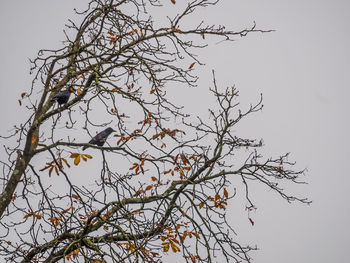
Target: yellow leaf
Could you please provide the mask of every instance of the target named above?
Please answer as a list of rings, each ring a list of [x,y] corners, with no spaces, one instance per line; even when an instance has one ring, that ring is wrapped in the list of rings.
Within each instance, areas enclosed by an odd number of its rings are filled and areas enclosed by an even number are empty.
[[[93,157],[91,155],[87,154],[82,154],[87,158],[92,159]]]
[[[75,158],[80,154],[76,153],[71,153],[70,159],[71,158]]]
[[[80,163],[80,155],[78,155],[74,160],[74,164],[77,165]]]
[[[163,248],[163,251],[166,252],[169,250],[169,243],[166,243]]]
[[[179,170],[180,176],[181,180],[184,176],[184,174],[183,169],[181,169]]]

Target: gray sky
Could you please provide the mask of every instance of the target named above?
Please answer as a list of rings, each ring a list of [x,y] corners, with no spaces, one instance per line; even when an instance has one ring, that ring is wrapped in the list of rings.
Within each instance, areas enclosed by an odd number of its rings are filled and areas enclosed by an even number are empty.
[[[272,193],[259,187],[254,197],[258,210],[250,214],[256,225],[251,226],[244,210],[232,211],[232,218],[237,212],[237,230],[239,239],[258,246],[261,250],[253,254],[255,261],[261,263],[282,262],[286,263],[333,262],[344,262],[348,259],[347,248],[350,243],[350,216],[349,197],[350,177],[347,167],[350,154],[349,96],[350,60],[350,2],[345,0],[247,0],[222,0],[215,10],[203,11],[200,15],[210,22],[215,22],[237,30],[250,26],[255,21],[260,29],[276,29],[275,33],[263,34],[253,34],[238,41],[211,46],[204,51],[199,52],[206,65],[198,74],[203,77],[199,84],[208,86],[210,69],[215,69],[219,85],[223,87],[234,84],[239,89],[243,103],[255,102],[262,91],[264,98],[264,111],[245,121],[238,131],[244,137],[263,138],[265,144],[264,153],[275,156],[291,151],[291,159],[297,161],[299,168],[308,168],[307,186],[292,187],[291,191],[310,197],[313,201],[312,206],[289,205]],[[24,109],[17,106],[20,94],[28,89],[31,80],[28,58],[33,58],[40,48],[57,48],[63,38],[62,29],[68,17],[72,17],[74,4],[86,1],[41,0],[27,1],[3,1],[0,11],[0,30],[2,38],[0,45],[0,90],[1,134],[5,132],[14,124],[22,121]],[[192,101],[183,101],[191,109]]]

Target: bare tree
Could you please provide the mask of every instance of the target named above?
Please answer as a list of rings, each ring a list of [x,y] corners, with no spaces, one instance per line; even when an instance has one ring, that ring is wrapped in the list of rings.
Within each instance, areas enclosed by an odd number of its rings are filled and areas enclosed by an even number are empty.
[[[250,262],[249,251],[256,248],[236,242],[235,234],[226,217],[226,208],[229,200],[235,197],[235,192],[229,188],[230,182],[238,179],[242,181],[249,210],[255,207],[249,191],[250,181],[257,181],[290,202],[295,200],[306,204],[310,201],[285,192],[281,185],[285,182],[302,183],[298,178],[304,173],[294,169],[287,155],[276,158],[263,158],[258,151],[263,142],[237,137],[232,130],[239,120],[262,109],[262,99],[246,109],[241,109],[237,100],[238,92],[235,87],[220,89],[217,85],[214,73],[211,91],[217,102],[208,119],[194,118],[170,99],[165,90],[173,83],[195,87],[197,79],[193,69],[201,63],[194,51],[206,47],[206,38],[212,37],[226,42],[253,32],[269,32],[256,29],[255,24],[250,28],[239,31],[227,30],[224,26],[206,25],[204,21],[194,26],[184,21],[198,9],[214,6],[219,1],[205,0],[190,0],[181,12],[159,27],[151,12],[161,12],[162,0],[91,0],[86,10],[77,13],[81,19],[79,23],[70,20],[66,27],[63,47],[56,50],[41,50],[33,61],[31,70],[34,76],[31,88],[22,94],[21,104],[26,106],[30,115],[24,123],[15,126],[13,134],[1,137],[7,142],[14,138],[17,144],[5,146],[8,159],[3,161],[2,192],[0,198],[1,231],[0,254],[10,262],[160,262],[165,253],[180,253],[185,262],[213,262],[216,257],[232,262]],[[82,160],[86,166],[101,156],[99,173],[92,168],[77,181],[73,174],[81,172]],[[110,126],[114,130],[108,139],[111,129],[87,143],[79,134],[84,133],[91,137]],[[95,183],[87,185],[81,178],[95,178]],[[89,154],[80,149],[89,146]],[[243,148],[243,158],[236,158]]]

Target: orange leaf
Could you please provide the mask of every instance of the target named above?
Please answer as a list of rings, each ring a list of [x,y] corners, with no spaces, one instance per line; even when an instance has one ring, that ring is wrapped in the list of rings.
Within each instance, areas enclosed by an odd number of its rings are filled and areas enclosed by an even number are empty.
[[[196,62],[193,62],[189,67],[189,69],[192,69],[194,66]]]
[[[200,239],[200,237],[198,233],[194,232],[191,233],[198,239]]]
[[[171,172],[173,170],[169,169],[168,171],[164,171],[164,174],[167,174]]]
[[[82,93],[82,89],[80,88],[77,89],[77,94],[80,95]]]
[[[153,186],[152,185],[148,185],[145,189],[145,191],[147,191],[151,189],[152,189]]]
[[[34,144],[36,142],[37,138],[37,136],[33,135],[32,140],[31,138],[31,143]]]
[[[171,244],[172,251],[175,253],[181,250],[180,249],[178,246],[176,246],[174,242],[169,243]]]
[[[151,181],[157,181],[159,180],[155,177],[150,178],[153,180]]]
[[[201,202],[199,205],[200,210],[204,205],[204,202]]]
[[[33,216],[33,212],[31,212],[27,214],[24,216],[24,219],[26,219],[30,217],[31,216]]]

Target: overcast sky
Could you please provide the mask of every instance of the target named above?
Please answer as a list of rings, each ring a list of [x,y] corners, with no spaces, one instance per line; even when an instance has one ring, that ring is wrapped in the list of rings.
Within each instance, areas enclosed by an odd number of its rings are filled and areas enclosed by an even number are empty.
[[[350,209],[349,202],[350,176],[348,168],[350,153],[349,97],[350,61],[350,1],[342,0],[223,0],[214,10],[202,11],[201,17],[237,30],[250,26],[255,21],[260,29],[275,29],[275,33],[263,34],[253,34],[237,41],[210,46],[207,50],[199,52],[206,65],[199,74],[204,78],[199,82],[202,86],[208,81],[205,77],[215,68],[219,84],[223,86],[235,84],[240,91],[243,102],[255,102],[262,92],[264,96],[264,111],[245,121],[238,132],[246,137],[264,138],[264,153],[277,156],[289,151],[300,169],[307,168],[308,185],[291,188],[294,192],[309,197],[314,203],[310,206],[295,204],[290,205],[270,192],[259,190],[254,196],[258,210],[251,215],[256,225],[251,226],[243,209],[232,213],[242,213],[244,220],[235,227],[241,240],[258,246],[260,250],[253,254],[255,262],[263,263],[282,262],[286,263],[333,262],[347,262],[350,239]],[[0,30],[1,34],[0,49],[0,108],[1,126],[0,131],[3,135],[14,124],[22,121],[23,110],[18,107],[19,95],[30,87],[29,59],[34,57],[39,48],[57,48],[63,38],[62,29],[67,19],[73,17],[73,7],[86,1],[54,0],[37,0],[25,1],[2,1],[0,12]],[[184,101],[185,106],[191,107],[192,101]],[[169,7],[168,1],[162,0]]]

